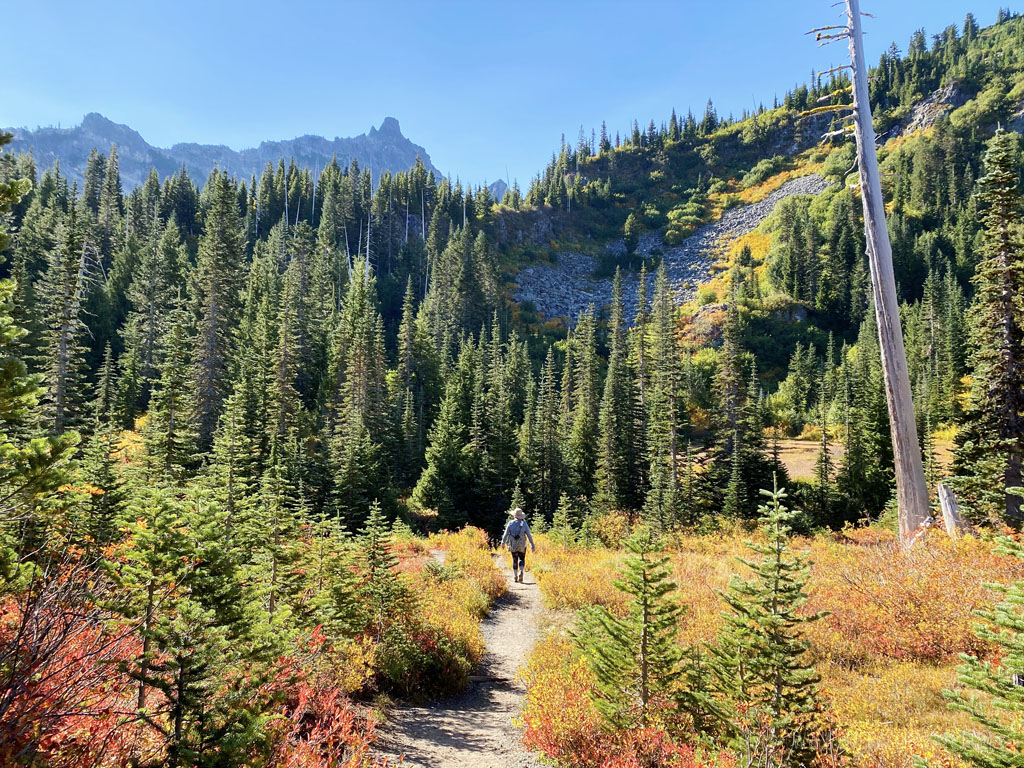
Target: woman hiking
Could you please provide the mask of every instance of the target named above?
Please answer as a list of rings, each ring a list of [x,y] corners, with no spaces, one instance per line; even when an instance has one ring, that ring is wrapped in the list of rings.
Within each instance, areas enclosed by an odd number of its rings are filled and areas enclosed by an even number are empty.
[[[525,519],[525,514],[521,508],[517,507],[513,513],[513,519],[506,526],[501,543],[502,547],[507,546],[512,555],[512,568],[516,583],[522,583],[525,566],[527,539],[532,551],[536,551],[529,526]]]

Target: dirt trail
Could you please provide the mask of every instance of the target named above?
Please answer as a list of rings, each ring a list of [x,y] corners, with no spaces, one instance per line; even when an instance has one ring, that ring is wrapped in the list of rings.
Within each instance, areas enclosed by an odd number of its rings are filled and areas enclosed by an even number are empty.
[[[513,721],[522,706],[525,689],[516,679],[517,672],[526,661],[536,639],[541,605],[539,590],[529,570],[522,584],[514,583],[504,560],[496,557],[496,563],[505,572],[509,591],[496,601],[481,627],[487,651],[473,678],[498,678],[498,681],[471,682],[468,689],[459,696],[422,707],[404,707],[394,710],[382,732],[378,745],[381,754],[394,757],[405,756],[402,765],[415,768],[535,768],[540,765],[520,744],[520,733]]]

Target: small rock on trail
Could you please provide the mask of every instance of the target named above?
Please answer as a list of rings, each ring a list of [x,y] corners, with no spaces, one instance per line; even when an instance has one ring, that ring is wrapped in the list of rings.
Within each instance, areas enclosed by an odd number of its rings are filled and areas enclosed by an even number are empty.
[[[525,688],[516,678],[520,667],[526,662],[537,636],[537,622],[541,609],[539,589],[528,570],[523,584],[514,583],[503,561],[498,559],[508,582],[508,592],[496,601],[481,627],[486,646],[485,657],[474,674],[474,679],[483,678],[482,682],[472,682],[463,694],[423,707],[403,707],[395,709],[382,731],[377,747],[381,755],[396,758],[405,755],[401,765],[413,768],[539,768],[540,764],[521,744],[521,732],[514,721],[523,703]]]

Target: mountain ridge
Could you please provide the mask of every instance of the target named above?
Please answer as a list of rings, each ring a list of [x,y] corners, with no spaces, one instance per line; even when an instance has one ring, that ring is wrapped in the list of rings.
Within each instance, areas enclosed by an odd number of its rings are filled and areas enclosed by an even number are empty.
[[[327,138],[319,135],[306,134],[290,139],[260,141],[259,146],[236,149],[223,144],[207,144],[196,142],[178,142],[166,148],[150,145],[139,132],[125,124],[117,123],[97,112],[89,112],[79,124],[70,128],[43,127],[32,130],[25,127],[7,129],[14,134],[12,149],[33,152],[38,168],[47,168],[58,162],[70,179],[81,182],[89,153],[93,148],[106,154],[112,144],[116,145],[122,182],[127,189],[141,185],[152,166],[163,179],[184,166],[190,175],[200,183],[215,166],[243,179],[260,174],[268,161],[276,164],[280,158],[293,158],[298,165],[321,169],[336,156],[340,164],[347,167],[354,158],[361,166],[377,171],[388,170],[394,172],[411,168],[419,157],[428,170],[439,176],[444,175],[432,163],[426,149],[403,135],[398,120],[391,116],[385,117],[379,128],[372,125],[368,132],[356,136]]]

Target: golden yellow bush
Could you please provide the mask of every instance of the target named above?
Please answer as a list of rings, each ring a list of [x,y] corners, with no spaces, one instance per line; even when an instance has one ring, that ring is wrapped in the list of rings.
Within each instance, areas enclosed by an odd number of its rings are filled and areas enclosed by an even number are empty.
[[[624,612],[626,604],[625,596],[613,584],[620,560],[619,553],[603,548],[581,549],[571,549],[555,544],[547,535],[537,535],[538,552],[533,556],[531,570],[538,582],[544,602],[548,607],[560,610],[577,610],[586,606],[603,605],[616,614]]]

